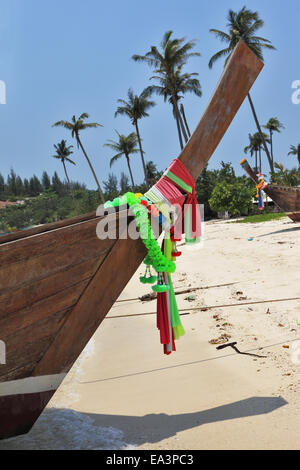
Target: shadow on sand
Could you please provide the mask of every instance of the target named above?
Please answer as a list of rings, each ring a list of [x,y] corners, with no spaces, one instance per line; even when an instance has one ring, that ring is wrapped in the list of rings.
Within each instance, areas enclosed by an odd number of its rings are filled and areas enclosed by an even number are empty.
[[[273,235],[284,233],[287,233],[296,231],[300,231],[300,226],[296,226],[296,227],[285,229],[280,230],[273,232],[256,236],[256,238],[264,237],[268,236]]]
[[[87,413],[81,413],[73,410],[61,408],[49,408],[45,410],[30,432],[26,435],[0,442],[0,449],[45,449],[49,450],[96,449],[120,449],[129,444],[137,446],[147,443],[156,443],[173,436],[182,431],[198,427],[205,424],[268,414],[288,404],[282,397],[252,397],[250,398],[202,411],[170,415],[164,413],[141,416],[131,416]]]
[[[95,424],[103,426],[111,426],[121,430],[124,434],[124,440],[127,442],[132,442],[140,444],[145,443],[156,443],[167,438],[174,436],[179,432],[197,427],[205,424],[265,414],[270,413],[288,403],[281,397],[252,397],[240,401],[198,412],[173,415],[163,414],[151,414],[140,417],[132,416],[96,415],[90,414],[89,416],[95,419]]]

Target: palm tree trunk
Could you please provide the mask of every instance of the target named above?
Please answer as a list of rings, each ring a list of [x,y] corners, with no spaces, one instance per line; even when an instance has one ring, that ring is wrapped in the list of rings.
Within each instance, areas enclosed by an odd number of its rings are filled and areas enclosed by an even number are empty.
[[[262,140],[263,145],[267,156],[271,172],[275,171],[274,170],[271,157],[266,143],[262,133],[261,129],[255,110],[250,94],[249,92],[247,96],[249,101],[249,102],[254,118],[258,131]]]
[[[262,170],[262,166],[261,153],[261,147],[259,147],[259,171],[261,174]]]
[[[273,148],[273,143],[272,136],[273,134],[271,128],[270,130],[270,141],[271,151],[271,155],[273,170],[274,172],[274,163]]]
[[[177,116],[174,104],[172,102],[173,108],[173,114],[174,114],[177,126],[178,133],[179,139],[181,149],[182,151],[184,147],[181,133],[179,121],[178,116]]]
[[[139,132],[138,124],[137,121],[135,122],[136,132],[138,139],[139,146],[141,157],[143,168],[144,169],[145,181],[147,188],[148,190],[150,186],[148,180],[147,176],[147,172],[144,157],[144,153],[142,147],[141,140]]]
[[[175,109],[176,115],[178,118],[178,119],[182,133],[182,134],[184,138],[186,144],[188,140],[188,138],[184,125],[183,121],[180,114],[177,101],[175,97],[173,97],[173,98],[175,105]]]
[[[71,187],[70,182],[66,168],[65,162],[63,161],[62,161],[64,169],[65,174],[67,181],[71,194],[73,202],[74,207],[75,211],[76,209],[74,194],[73,189]]]
[[[257,149],[255,152],[255,170],[257,174],[258,170],[258,164],[257,166],[258,161],[257,154]]]
[[[188,133],[189,138],[191,135],[188,124],[186,118],[183,104],[181,102],[180,109],[181,113],[183,117],[184,122]]]
[[[88,156],[82,144],[78,134],[76,134],[76,138],[79,145],[89,165],[95,180],[99,192],[100,198],[103,204],[105,203],[105,199],[99,182],[95,172]]]
[[[125,154],[127,161],[129,171],[131,179],[132,185],[132,190],[134,193],[135,187],[132,171],[131,169],[129,156]]]

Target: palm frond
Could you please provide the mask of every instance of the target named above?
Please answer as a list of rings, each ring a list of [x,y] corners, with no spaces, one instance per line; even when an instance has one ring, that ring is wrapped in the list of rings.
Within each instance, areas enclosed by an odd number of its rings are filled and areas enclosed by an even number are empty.
[[[110,163],[110,169],[114,163],[121,157],[123,156],[123,152],[116,154],[115,156],[111,158]]]
[[[231,48],[230,47],[222,50],[221,50],[212,56],[209,62],[209,68],[213,68],[212,67],[217,60],[222,57],[226,56],[231,52]]]
[[[209,29],[210,32],[215,34],[217,38],[224,42],[230,42],[230,36],[226,33],[220,30],[216,29]]]

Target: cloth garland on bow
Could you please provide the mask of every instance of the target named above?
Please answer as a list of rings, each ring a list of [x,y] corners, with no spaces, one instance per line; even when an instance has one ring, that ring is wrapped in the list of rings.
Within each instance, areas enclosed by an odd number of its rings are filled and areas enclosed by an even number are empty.
[[[201,221],[199,208],[196,196],[195,181],[183,163],[178,159],[174,159],[169,167],[155,186],[150,189],[145,195],[148,198],[161,209],[162,206],[165,213],[172,206],[181,207],[181,211],[177,214],[177,220],[174,227],[174,232],[181,234],[185,233],[185,240],[187,244],[199,242],[201,235]]]
[[[156,205],[170,223],[169,231],[165,231],[165,238],[162,246],[162,250],[167,259],[174,261],[182,254],[177,251],[176,242],[180,241],[184,232],[186,244],[196,243],[200,241],[201,233],[201,221],[199,208],[196,196],[195,185],[195,181],[184,165],[179,159],[175,159],[164,173],[162,177],[145,195],[152,203]],[[164,291],[157,293],[157,326],[160,332],[160,340],[164,347],[164,353],[168,354],[176,350],[175,345],[175,340],[179,339],[185,333],[181,323],[174,292],[170,273],[163,273],[161,282],[165,284],[169,288]]]
[[[173,260],[177,258],[173,256],[173,244],[166,243],[166,250],[163,252],[159,246],[152,229],[148,216],[150,212],[155,217],[159,216],[157,209],[152,205],[151,201],[141,194],[134,194],[129,192],[124,195],[111,201],[107,201],[104,206],[106,208],[115,207],[128,204],[135,218],[137,226],[144,244],[148,253],[144,261],[146,268],[145,275],[140,277],[140,283],[149,284],[158,283],[151,288],[159,295],[168,292],[169,296],[159,298],[167,303],[164,309],[166,316],[157,319],[157,325],[161,334],[161,342],[164,346],[164,352],[168,354],[175,350],[175,340],[184,334],[184,330],[181,322],[176,303],[175,296],[171,279],[171,273],[175,272],[176,266]],[[151,274],[150,265],[154,268],[157,273],[157,277]]]
[[[160,341],[163,346],[165,355],[176,350],[175,341],[185,334],[178,311],[171,275],[176,269],[175,260],[182,254],[177,250],[176,242],[180,241],[183,233],[185,234],[186,243],[194,243],[200,240],[201,232],[201,219],[195,191],[195,181],[180,160],[175,159],[156,185],[149,190],[145,195],[129,193],[106,203],[105,208],[128,204],[134,216],[143,242],[147,250],[147,255],[144,261],[146,268],[145,275],[140,277],[140,281],[145,284],[156,284],[152,288],[157,294],[157,327],[160,333]],[[160,217],[160,222],[164,221],[168,224],[162,224],[166,230],[164,240],[160,249],[149,220],[149,213],[155,217]],[[174,220],[174,213],[171,209],[176,205],[176,220]],[[151,265],[155,270],[158,275],[151,275]]]

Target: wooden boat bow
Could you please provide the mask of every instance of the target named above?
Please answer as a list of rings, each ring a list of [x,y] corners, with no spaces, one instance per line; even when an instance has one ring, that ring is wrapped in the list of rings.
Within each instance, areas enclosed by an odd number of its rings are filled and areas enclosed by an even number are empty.
[[[289,218],[294,222],[300,222],[300,187],[285,186],[281,185],[266,184],[263,189],[263,190],[274,202],[279,208],[281,210],[286,213]],[[243,168],[251,179],[257,186],[258,183],[258,178],[256,174],[247,161],[248,160],[244,159],[240,162]]]
[[[99,240],[96,235],[96,227],[101,218],[94,213],[32,229],[23,232],[0,238],[0,339],[6,343],[7,360],[5,365],[0,365],[0,439],[26,432],[30,429],[64,377],[71,367],[145,257],[145,248],[141,241],[123,238]],[[209,103],[198,125],[179,157],[196,180],[219,143],[263,66],[261,62],[241,40],[234,50]],[[120,211],[117,224],[127,215],[126,211]]]

